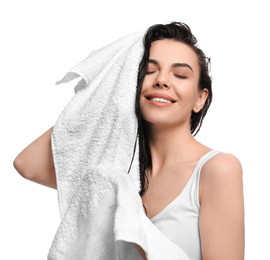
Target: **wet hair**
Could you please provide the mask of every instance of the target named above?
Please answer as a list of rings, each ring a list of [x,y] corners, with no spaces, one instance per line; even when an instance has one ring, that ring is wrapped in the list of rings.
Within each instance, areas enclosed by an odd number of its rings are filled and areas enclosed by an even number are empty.
[[[208,91],[208,96],[203,108],[197,113],[193,111],[191,112],[190,127],[190,132],[195,136],[200,129],[204,118],[212,101],[212,80],[209,71],[209,65],[210,59],[206,57],[204,53],[197,45],[197,39],[192,33],[188,25],[180,22],[172,22],[167,24],[157,24],[152,26],[146,31],[143,39],[144,53],[139,66],[137,90],[136,95],[135,109],[138,122],[139,152],[139,156],[140,184],[141,184],[140,195],[143,196],[148,186],[148,181],[146,175],[146,170],[152,168],[152,163],[149,145],[148,144],[148,137],[147,124],[142,115],[142,112],[140,106],[140,98],[143,81],[146,74],[151,44],[153,41],[164,39],[170,39],[178,41],[187,45],[197,54],[200,71],[198,87],[200,90],[207,89]]]

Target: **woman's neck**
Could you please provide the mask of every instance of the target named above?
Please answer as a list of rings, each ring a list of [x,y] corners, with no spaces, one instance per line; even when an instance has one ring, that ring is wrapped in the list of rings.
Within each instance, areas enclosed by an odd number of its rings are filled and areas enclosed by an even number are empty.
[[[152,173],[159,172],[159,170],[167,166],[178,163],[188,161],[192,158],[192,152],[194,152],[194,148],[198,146],[199,143],[197,142],[188,129],[183,128],[179,127],[173,127],[151,126],[149,130],[149,145],[152,161]]]

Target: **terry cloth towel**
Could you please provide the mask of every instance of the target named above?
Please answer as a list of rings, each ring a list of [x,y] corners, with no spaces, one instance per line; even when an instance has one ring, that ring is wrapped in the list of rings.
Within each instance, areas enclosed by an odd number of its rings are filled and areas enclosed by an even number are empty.
[[[76,78],[80,79],[75,87],[75,95],[67,105],[57,120],[52,133],[52,149],[56,174],[61,222],[53,241],[47,259],[52,260],[103,260],[142,259],[134,246],[134,243],[140,245],[146,253],[147,259],[159,260],[166,259],[189,259],[181,248],[163,235],[152,223],[145,214],[139,192],[138,150],[136,145],[137,133],[137,122],[134,110],[138,68],[143,52],[142,33],[135,33],[126,36],[100,49],[91,52],[89,56],[70,70],[58,84],[68,82]]]

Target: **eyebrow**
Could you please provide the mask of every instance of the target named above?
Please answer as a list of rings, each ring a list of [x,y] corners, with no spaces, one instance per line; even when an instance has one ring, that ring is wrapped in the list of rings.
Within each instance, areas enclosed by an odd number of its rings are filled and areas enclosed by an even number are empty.
[[[174,63],[173,62],[172,67],[185,67],[189,68],[193,73],[193,70],[191,66],[189,64],[185,63]],[[149,59],[148,62],[149,63],[151,63],[155,65],[159,65],[158,61],[157,61],[153,59]]]

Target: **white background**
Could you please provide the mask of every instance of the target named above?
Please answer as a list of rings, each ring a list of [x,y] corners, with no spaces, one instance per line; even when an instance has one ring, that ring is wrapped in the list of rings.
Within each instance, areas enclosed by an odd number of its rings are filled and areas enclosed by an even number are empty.
[[[244,173],[246,240],[246,260],[270,259],[269,245],[270,221],[269,202],[270,194],[269,148],[270,144],[269,137],[269,77],[270,45],[269,28],[270,22],[267,1],[258,0],[254,1],[156,1],[148,0],[124,1],[87,0],[66,1],[50,0],[45,1],[31,0],[11,0],[0,3],[0,86],[1,90],[0,97],[0,196],[1,208],[0,219],[1,259],[10,260],[21,259],[34,260],[45,259],[60,221],[56,191],[28,181],[22,178],[13,168],[13,160],[21,150],[55,123],[62,110],[73,95],[73,84],[54,85],[55,81],[60,79],[71,67],[86,57],[91,50],[102,47],[127,34],[138,31],[143,31],[153,24],[174,21],[181,21],[188,24],[199,41],[199,45],[211,59],[212,66],[214,101],[197,138],[212,148],[233,153],[242,161]]]

